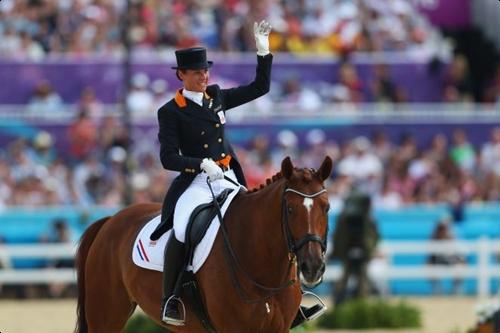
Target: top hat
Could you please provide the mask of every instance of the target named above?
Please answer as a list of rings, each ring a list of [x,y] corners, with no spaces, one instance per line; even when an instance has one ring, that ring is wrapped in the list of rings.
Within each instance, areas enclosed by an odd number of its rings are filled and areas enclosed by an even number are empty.
[[[203,69],[211,67],[213,63],[212,61],[207,61],[206,56],[206,49],[202,47],[195,47],[186,49],[176,50],[175,52],[177,63],[177,67],[172,67],[172,69],[180,70],[185,69]]]

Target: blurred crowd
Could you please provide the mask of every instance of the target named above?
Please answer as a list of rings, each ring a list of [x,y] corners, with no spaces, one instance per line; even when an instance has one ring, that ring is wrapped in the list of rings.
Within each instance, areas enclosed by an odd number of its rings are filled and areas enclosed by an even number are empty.
[[[358,67],[346,60],[339,64],[337,72],[332,74],[335,79],[333,83],[324,81],[306,82],[300,76],[292,71],[278,80],[272,82],[270,93],[238,109],[248,109],[248,113],[275,114],[278,105],[279,110],[297,111],[313,113],[317,111],[339,112],[339,110],[360,111],[370,102],[375,109],[391,109],[390,103],[412,103],[411,99],[408,95],[411,88],[402,83],[391,73],[391,66],[383,63],[373,65],[361,77]],[[454,106],[473,107],[473,102],[485,102],[491,105],[500,105],[500,62],[489,80],[484,83],[483,96],[476,100],[473,91],[473,84],[467,59],[459,54],[454,57],[452,61],[443,71],[441,83],[442,101]],[[130,88],[124,100],[134,118],[156,118],[156,110],[173,97],[180,85],[170,85],[166,78],[152,77],[143,72],[136,72],[131,76]],[[68,104],[49,81],[44,80],[35,83],[33,91],[26,101],[28,114],[49,116],[53,115],[70,114]],[[101,117],[116,105],[104,105],[99,99],[91,86],[86,86],[82,90],[75,106],[79,109],[86,109],[92,117]],[[222,88],[234,87],[240,83],[215,74],[210,77],[210,83],[218,83]],[[239,111],[236,117],[246,114]],[[335,107],[330,107],[333,102]]]
[[[126,0],[3,0],[0,9],[0,56],[38,60],[49,54],[68,53],[75,55],[93,54],[111,56],[122,55],[124,48],[122,27],[126,21],[130,25],[127,34],[131,44],[138,51],[161,51],[165,49],[204,45],[210,49],[224,51],[254,51],[254,44],[252,30],[253,22],[267,18],[274,28],[270,40],[272,50],[296,53],[312,52],[330,54],[344,54],[353,51],[404,51],[431,54],[438,53],[443,41],[439,34],[409,1],[401,0],[193,0],[132,0],[127,13]]]
[[[480,146],[474,146],[469,142],[465,131],[458,127],[450,138],[440,134],[434,136],[429,146],[419,147],[413,137],[409,135],[394,143],[385,135],[379,132],[370,137],[357,137],[344,142],[329,141],[326,133],[320,129],[312,129],[303,139],[287,129],[277,133],[276,137],[257,136],[245,147],[239,147],[237,153],[245,171],[249,188],[257,187],[279,170],[282,159],[290,155],[297,166],[318,167],[326,154],[334,158],[335,170],[328,184],[332,206],[340,206],[343,198],[354,188],[369,194],[373,198],[375,207],[391,209],[414,203],[449,203],[456,205],[471,202],[500,201],[500,126],[491,132],[491,139]],[[159,163],[156,133],[146,133],[132,143],[128,132],[118,118],[111,116],[103,117],[99,123],[83,110],[79,116],[67,129],[68,146],[62,151],[57,149],[53,136],[47,132],[39,132],[32,140],[18,139],[0,150],[0,206],[28,205],[33,206],[58,205],[122,205],[126,200],[132,202],[161,201],[171,181],[177,173],[164,170]]]
[[[240,112],[233,117],[243,116],[247,110],[251,113],[269,114],[275,112],[277,104],[281,110],[312,112],[329,110],[324,107],[331,103],[336,103],[336,107],[345,107],[351,110],[355,110],[365,102],[390,103],[399,103],[408,102],[407,94],[405,88],[395,83],[390,74],[390,67],[383,64],[373,66],[372,80],[361,81],[355,66],[348,62],[344,62],[339,68],[337,75],[338,81],[334,83],[322,82],[312,82],[305,84],[298,75],[289,74],[280,82],[272,82],[270,93],[246,105],[239,108]],[[159,108],[173,97],[178,86],[172,86],[163,78],[153,79],[143,72],[139,72],[132,75],[130,89],[127,93],[125,99],[126,104],[133,118],[156,118],[156,113]],[[48,80],[37,82],[26,104],[26,110],[28,114],[47,117],[74,114],[74,108],[69,108],[58,92]],[[77,109],[84,109],[94,118],[101,117],[107,114],[116,105],[105,105],[98,98],[92,86],[87,86],[82,91],[78,100],[75,104]],[[209,78],[211,83],[216,83],[225,88],[236,86],[240,83],[218,76]]]
[[[335,169],[328,186],[331,207],[340,207],[344,198],[353,188],[372,196],[375,208],[394,209],[407,205],[418,203],[448,203],[456,207],[464,203],[500,200],[500,169],[498,165],[500,158],[500,126],[491,132],[491,139],[480,147],[474,147],[468,140],[466,132],[458,127],[450,139],[442,134],[435,135],[428,147],[419,147],[414,137],[410,135],[404,137],[398,142],[392,142],[383,132],[377,132],[370,138],[361,136],[341,143],[328,141],[325,133],[319,129],[311,130],[306,137],[307,144],[304,150],[296,147],[296,138],[292,132],[285,131],[278,134],[278,147],[268,147],[266,138],[257,138],[250,150],[243,153],[245,163],[250,167],[245,168],[251,185],[258,183],[276,168],[283,157],[289,155],[303,166],[318,166],[323,156],[328,155],[334,159]]]

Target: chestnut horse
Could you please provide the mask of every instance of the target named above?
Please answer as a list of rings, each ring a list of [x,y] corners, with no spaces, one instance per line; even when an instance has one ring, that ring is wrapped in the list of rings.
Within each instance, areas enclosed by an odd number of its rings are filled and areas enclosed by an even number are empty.
[[[328,197],[323,183],[330,175],[333,161],[327,156],[318,170],[295,168],[289,158],[283,160],[280,172],[259,189],[237,195],[227,211],[209,257],[196,274],[198,284],[207,313],[215,329],[222,333],[266,332],[273,333],[288,332],[292,322],[298,311],[301,299],[299,276],[304,284],[312,286],[320,282],[325,269],[325,253],[327,230]],[[136,266],[132,261],[132,247],[139,230],[160,211],[160,204],[138,204],[123,209],[115,215],[95,222],[83,233],[77,254],[78,301],[76,333],[115,333],[122,332],[129,318],[138,304],[151,319],[160,324],[160,308],[162,293],[161,273]],[[175,332],[206,332],[191,308],[186,308],[186,325],[181,327],[163,326],[168,330]]]

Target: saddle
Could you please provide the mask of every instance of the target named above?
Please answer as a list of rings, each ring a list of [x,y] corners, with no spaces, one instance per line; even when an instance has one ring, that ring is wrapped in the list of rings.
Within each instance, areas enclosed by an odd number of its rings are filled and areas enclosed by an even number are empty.
[[[195,208],[190,216],[186,231],[186,236],[185,240],[186,252],[184,263],[184,267],[180,279],[183,295],[190,304],[196,315],[206,330],[211,333],[217,333],[213,326],[205,309],[202,297],[194,273],[190,271],[186,271],[187,266],[192,263],[196,246],[200,243],[214,218],[218,215],[218,210],[224,203],[233,189],[226,189],[215,198],[217,207],[213,201],[209,203],[203,204]]]
[[[186,237],[185,242],[187,257],[186,256],[187,262],[192,264],[195,248],[201,241],[205,235],[212,221],[218,214],[218,209],[213,201],[208,203],[197,206],[191,214],[186,229]],[[233,189],[226,189],[218,195],[215,199],[220,209],[226,200]]]

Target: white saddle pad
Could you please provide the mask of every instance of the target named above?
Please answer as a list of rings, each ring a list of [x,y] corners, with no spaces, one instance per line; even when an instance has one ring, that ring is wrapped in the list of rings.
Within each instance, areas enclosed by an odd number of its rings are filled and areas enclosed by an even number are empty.
[[[133,261],[137,266],[148,269],[163,272],[164,250],[171,232],[171,229],[165,233],[156,241],[151,241],[150,236],[161,221],[161,216],[157,216],[146,224],[139,233],[134,243],[132,254]],[[194,253],[193,266],[188,266],[188,270],[192,271],[195,273],[200,269],[207,258],[210,252],[216,237],[220,225],[217,215],[212,222],[200,244],[196,248]],[[221,212],[223,216],[233,199],[239,192],[240,188],[236,188],[233,192],[231,192],[221,208]]]

